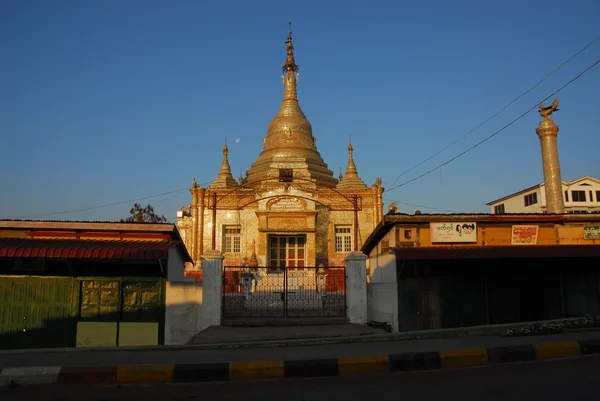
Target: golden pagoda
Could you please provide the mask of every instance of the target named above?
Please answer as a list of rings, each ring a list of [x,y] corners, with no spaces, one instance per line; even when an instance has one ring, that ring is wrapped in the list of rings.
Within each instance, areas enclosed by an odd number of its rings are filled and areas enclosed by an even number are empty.
[[[229,148],[223,147],[223,159],[217,176],[207,188],[201,188],[194,179],[191,189],[192,204],[179,212],[177,225],[196,265],[201,266],[201,256],[205,251],[216,249],[224,255],[224,266],[255,266],[266,269],[265,274],[285,268],[305,266],[341,266],[349,253],[358,249],[383,217],[382,187],[380,178],[369,188],[359,176],[354,160],[352,143],[348,145],[348,162],[345,173],[336,178],[318,152],[311,125],[299,105],[297,92],[298,74],[290,23],[290,28],[286,42],[286,59],[282,68],[283,98],[279,109],[269,124],[267,134],[263,139],[263,149],[248,171],[236,181],[231,173]]]

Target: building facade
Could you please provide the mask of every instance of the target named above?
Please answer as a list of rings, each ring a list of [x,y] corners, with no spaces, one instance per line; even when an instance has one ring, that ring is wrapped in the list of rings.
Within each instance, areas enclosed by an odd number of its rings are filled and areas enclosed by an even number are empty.
[[[512,214],[503,216],[483,214],[427,215],[411,215],[389,213],[363,246],[362,251],[369,256],[370,280],[368,287],[368,320],[388,323],[396,331],[424,330],[534,321],[600,314],[600,214]]]
[[[170,283],[184,281],[184,264],[192,261],[174,224],[33,221],[0,220],[0,349],[13,348],[34,348],[153,345],[171,343],[170,334],[173,330],[170,310],[179,306],[170,302]]]
[[[562,189],[565,213],[600,213],[600,180],[589,176],[583,177],[569,181],[562,181]],[[490,207],[492,214],[517,213],[546,213],[547,209],[545,183],[541,183],[518,192],[508,195],[485,204]]]
[[[281,106],[269,125],[267,134],[263,139],[263,150],[245,175],[236,180],[231,173],[228,147],[224,146],[222,163],[217,177],[207,188],[199,187],[194,178],[191,189],[192,201],[189,208],[182,208],[178,213],[177,225],[196,265],[200,268],[202,255],[209,250],[218,250],[224,255],[224,266],[257,266],[265,268],[266,274],[276,273],[283,268],[297,269],[299,275],[306,266],[343,266],[345,257],[351,252],[357,250],[381,219],[383,214],[382,194],[384,190],[379,179],[368,187],[359,176],[354,160],[352,143],[348,147],[348,163],[345,173],[336,178],[318,152],[311,125],[299,105],[297,95],[297,65],[290,31],[286,44],[287,55],[282,74],[284,91]]]

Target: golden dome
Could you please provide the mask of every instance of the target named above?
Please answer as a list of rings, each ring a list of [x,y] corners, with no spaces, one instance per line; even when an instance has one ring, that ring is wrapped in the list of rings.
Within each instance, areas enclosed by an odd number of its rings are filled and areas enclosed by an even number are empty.
[[[263,149],[258,158],[247,173],[247,182],[251,183],[273,178],[278,178],[280,169],[293,169],[295,178],[308,179],[329,187],[335,186],[337,182],[316,148],[316,140],[312,134],[312,127],[300,107],[297,98],[298,67],[295,62],[293,51],[294,49],[290,30],[286,43],[287,51],[286,64],[282,67],[283,73],[284,96],[280,108],[269,125],[267,135],[264,139]]]

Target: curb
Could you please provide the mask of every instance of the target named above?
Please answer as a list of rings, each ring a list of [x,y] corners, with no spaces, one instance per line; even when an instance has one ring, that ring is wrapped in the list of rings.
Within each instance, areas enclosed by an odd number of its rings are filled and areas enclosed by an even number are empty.
[[[0,387],[13,387],[36,384],[77,384],[182,383],[271,379],[348,376],[372,373],[466,368],[505,363],[526,362],[596,354],[600,354],[600,339],[587,340],[539,343],[535,344],[445,351],[395,354],[383,356],[305,360],[266,361],[195,364],[95,366],[6,367],[0,371]]]

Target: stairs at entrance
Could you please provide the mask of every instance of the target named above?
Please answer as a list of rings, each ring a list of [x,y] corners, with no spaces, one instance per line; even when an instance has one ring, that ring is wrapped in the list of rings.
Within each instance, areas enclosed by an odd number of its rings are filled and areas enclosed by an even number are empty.
[[[364,325],[348,323],[347,319],[339,318],[332,319],[328,318],[279,318],[275,319],[234,319],[229,319],[224,322],[230,325],[211,326],[195,335],[187,344],[216,344],[281,340],[311,339],[343,337],[353,337],[372,334],[384,334],[382,330]]]
[[[291,317],[285,318],[278,317],[274,318],[224,318],[221,322],[221,326],[234,327],[238,327],[242,326],[249,327],[261,327],[284,326],[314,326],[337,325],[345,325],[350,323],[348,317],[296,317]]]

